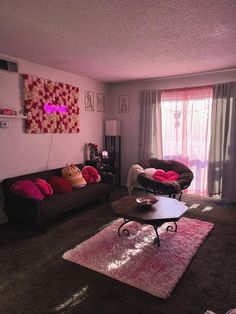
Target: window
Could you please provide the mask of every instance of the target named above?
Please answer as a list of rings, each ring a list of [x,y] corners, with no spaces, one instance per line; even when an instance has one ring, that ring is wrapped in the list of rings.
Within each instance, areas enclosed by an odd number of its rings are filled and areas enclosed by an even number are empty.
[[[190,167],[194,173],[194,179],[187,192],[203,195],[207,195],[207,181],[208,159],[208,155],[210,139],[210,123],[211,115],[212,93],[212,87],[201,87],[197,88],[165,91],[161,93],[161,98],[162,132],[163,159],[174,159],[179,161]]]

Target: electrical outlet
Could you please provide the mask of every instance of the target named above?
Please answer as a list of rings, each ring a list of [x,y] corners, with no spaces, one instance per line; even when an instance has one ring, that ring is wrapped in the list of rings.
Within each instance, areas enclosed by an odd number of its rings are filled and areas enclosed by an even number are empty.
[[[9,122],[7,121],[0,121],[0,128],[9,128]]]

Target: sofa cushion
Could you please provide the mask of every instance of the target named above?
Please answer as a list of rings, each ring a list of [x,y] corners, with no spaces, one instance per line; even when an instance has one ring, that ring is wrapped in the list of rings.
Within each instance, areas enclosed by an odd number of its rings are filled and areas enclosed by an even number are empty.
[[[111,184],[107,183],[98,183],[96,184],[86,185],[83,189],[77,190],[79,189],[73,189],[72,193],[59,194],[55,194],[48,198],[45,198],[41,205],[42,217],[45,222],[53,218],[70,210],[76,209],[81,206],[86,204],[112,192],[113,188]]]
[[[49,180],[48,182],[52,187],[54,193],[61,193],[70,192],[72,191],[72,187],[69,182],[68,182],[64,179],[60,177],[56,176],[52,176]]]
[[[32,181],[28,180],[20,180],[22,181],[17,181],[11,185],[10,189],[12,193],[18,194],[22,196],[36,199],[40,200],[44,199],[44,195],[42,194],[38,188]]]

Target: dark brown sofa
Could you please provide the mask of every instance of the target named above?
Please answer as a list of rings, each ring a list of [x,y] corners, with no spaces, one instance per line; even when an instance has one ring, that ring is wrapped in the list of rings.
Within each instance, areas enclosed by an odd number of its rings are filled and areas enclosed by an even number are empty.
[[[180,194],[179,200],[181,199],[182,191],[190,186],[194,176],[190,168],[183,164],[177,161],[173,160],[163,160],[153,158],[143,161],[139,161],[138,164],[144,169],[148,168],[152,168],[161,169],[165,171],[170,171],[172,170],[176,172],[180,175],[179,179],[175,182],[171,182],[169,181],[163,182],[151,179],[145,174],[140,174],[137,179],[138,183],[144,187],[146,191],[150,191],[156,194],[163,194],[168,195],[172,197],[176,197],[176,194]]]
[[[15,194],[10,191],[10,186],[15,182],[21,180],[32,180],[36,178],[47,180],[53,176],[61,176],[61,172],[62,168],[58,168],[45,171],[28,174],[4,179],[1,184],[3,190],[5,203],[4,210],[10,222],[11,221],[15,221],[33,226],[38,226],[43,232],[46,222],[64,213],[77,208],[101,197],[105,197],[108,198],[110,193],[114,190],[114,177],[110,174],[101,174],[101,182],[94,184],[89,184],[80,189],[73,189],[72,192],[58,194],[54,194],[41,200],[25,197]],[[80,163],[79,168],[83,168]]]

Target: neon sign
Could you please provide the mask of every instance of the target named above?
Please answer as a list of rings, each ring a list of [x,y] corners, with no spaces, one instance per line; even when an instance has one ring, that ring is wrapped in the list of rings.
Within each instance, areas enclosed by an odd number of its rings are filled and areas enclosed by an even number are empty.
[[[67,107],[66,105],[62,105],[50,103],[45,103],[44,106],[44,110],[48,113],[60,112],[62,113],[67,112]]]

